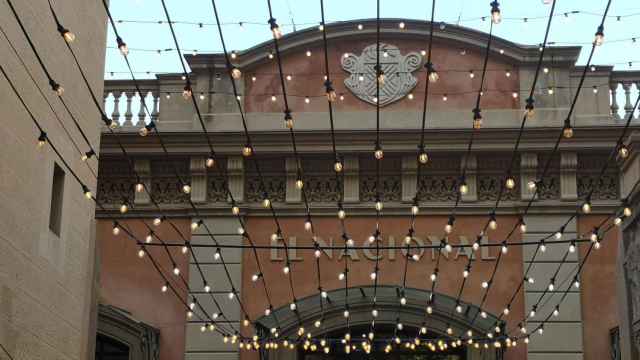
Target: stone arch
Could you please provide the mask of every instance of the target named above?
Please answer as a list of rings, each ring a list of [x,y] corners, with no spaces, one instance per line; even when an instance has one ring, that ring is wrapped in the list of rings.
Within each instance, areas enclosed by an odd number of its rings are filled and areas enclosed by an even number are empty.
[[[287,338],[296,337],[300,324],[315,337],[345,329],[345,320],[343,314],[347,302],[349,306],[349,323],[352,328],[370,324],[372,317],[371,313],[374,290],[373,286],[345,288],[328,291],[328,297],[321,302],[320,293],[298,300],[295,314],[287,305],[273,310],[277,323],[273,316],[264,316],[256,321],[265,336],[272,328],[277,328],[280,337]],[[436,292],[433,296],[433,313],[429,316],[426,325],[430,332],[445,337],[455,338],[456,334],[463,334],[470,329],[476,334],[485,334],[492,331],[499,317],[488,313],[486,319],[480,316],[480,308],[472,304],[461,302],[463,313],[456,313],[456,298]],[[378,314],[375,324],[395,326],[399,318],[406,329],[413,328],[418,329],[425,324],[425,309],[432,293],[428,290],[409,288],[404,289],[404,296],[407,300],[405,305],[400,304],[400,289],[395,286],[379,285],[375,291]],[[470,348],[467,352],[467,359],[496,359],[501,358],[496,351],[481,351]],[[299,358],[294,351],[276,351],[273,360],[291,360]],[[455,334],[451,337],[445,332],[450,325]],[[314,322],[322,318],[322,325],[319,329],[314,326]]]

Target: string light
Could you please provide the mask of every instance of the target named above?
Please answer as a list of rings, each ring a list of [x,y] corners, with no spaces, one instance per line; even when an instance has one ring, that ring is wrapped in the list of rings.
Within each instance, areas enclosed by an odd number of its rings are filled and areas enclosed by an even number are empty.
[[[598,28],[595,34],[594,44],[597,46],[601,46],[604,42],[604,27],[601,23]]]

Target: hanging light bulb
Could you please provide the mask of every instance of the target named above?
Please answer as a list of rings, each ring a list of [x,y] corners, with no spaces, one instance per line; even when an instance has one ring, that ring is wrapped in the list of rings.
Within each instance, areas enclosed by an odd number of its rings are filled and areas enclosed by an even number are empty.
[[[506,241],[504,241],[501,247],[501,251],[503,254],[507,254],[508,250],[507,244]]]
[[[473,128],[476,129],[480,129],[482,126],[482,118],[481,111],[479,108],[475,108],[473,111]]]
[[[90,200],[91,198],[92,200],[93,195],[92,193],[87,186],[83,184],[82,186],[82,190],[85,197],[86,198]]]
[[[47,139],[47,135],[46,132],[42,131],[41,132],[38,138],[37,146],[38,148],[42,148],[46,143]]]
[[[182,95],[185,100],[187,100],[191,98],[193,94],[193,92],[191,86],[189,82],[186,82],[188,83],[184,86]]]
[[[621,159],[626,159],[629,155],[629,149],[626,145],[622,144],[619,148],[618,150],[618,154]]]
[[[326,97],[329,102],[333,102],[337,99],[337,95],[334,88],[333,87],[331,81],[327,80],[326,80],[324,84],[325,84],[325,93]]]
[[[497,220],[496,219],[495,214],[492,213],[490,216],[489,227],[492,230],[496,230],[498,226]]]
[[[282,33],[281,30],[278,25],[275,18],[270,18],[268,21],[274,39],[279,39],[282,37]]]
[[[626,217],[630,217],[632,215],[632,211],[633,212],[631,207],[627,205],[625,205],[625,207],[623,209],[623,215]]]
[[[334,171],[338,173],[342,171],[343,170],[343,166],[341,162],[338,160],[337,159],[334,163]]]
[[[378,198],[375,203],[375,207],[376,211],[380,212],[383,208],[383,204]]]
[[[445,233],[449,234],[452,232],[455,220],[456,219],[452,216],[450,216],[446,225],[444,229]]]
[[[540,243],[539,248],[542,253],[545,253],[547,248],[546,249],[546,245],[543,239],[542,241],[541,239]]]
[[[434,83],[438,81],[439,79],[439,75],[434,66],[431,62],[427,62],[425,65],[425,67],[427,70],[428,78],[430,82]]]
[[[576,246],[575,241],[571,241],[570,245],[569,246],[569,251],[570,253],[574,253],[576,250]]]
[[[120,228],[118,223],[116,222],[113,223],[112,234],[116,236],[119,235],[120,231]]]
[[[465,180],[463,179],[460,184],[459,187],[459,191],[461,195],[465,195],[468,193],[469,189],[467,184]]]
[[[162,217],[158,217],[154,218],[153,222],[154,226],[158,226],[162,223],[163,219]]]
[[[128,205],[126,201],[122,203],[119,209],[121,214],[123,214],[127,212],[128,212]]]
[[[597,46],[601,46],[604,42],[604,27],[603,25],[599,25],[595,34],[594,44]]]
[[[491,17],[493,24],[500,24],[502,20],[501,12],[499,7],[499,3],[498,1],[494,1],[490,3],[491,9]]]
[[[129,50],[126,43],[118,36],[116,39],[118,49],[123,56],[127,56],[129,54]]]
[[[415,201],[411,208],[411,212],[414,216],[418,214],[419,212],[419,207],[417,201]]]
[[[572,138],[574,134],[573,129],[569,121],[567,120],[564,125],[563,130],[563,137],[566,139]]]
[[[386,78],[385,77],[384,71],[382,69],[379,65],[375,65],[374,68],[374,70],[376,70],[377,81],[379,86],[382,87],[384,86]]]
[[[530,97],[528,99],[527,97],[525,108],[525,114],[528,120],[533,118],[535,114],[534,99]]]
[[[381,160],[383,158],[384,154],[382,149],[380,145],[378,144],[376,144],[374,150],[374,156],[377,160]]]
[[[516,184],[515,180],[512,176],[508,176],[505,181],[505,187],[509,190],[511,190],[515,188],[515,184]]]
[[[589,214],[590,213],[592,209],[591,204],[589,199],[586,199],[584,203],[582,205],[582,210],[585,214]]]
[[[233,79],[237,80],[241,78],[242,77],[242,73],[241,70],[236,67],[233,67],[231,71],[231,75]]]
[[[346,215],[346,213],[341,207],[338,212],[338,218],[342,220],[345,219]]]
[[[526,224],[522,218],[520,221],[519,229],[520,228],[521,233],[526,233],[527,229]]]
[[[242,155],[246,157],[250,157],[252,155],[253,151],[251,146],[247,144],[247,145],[244,146],[242,150]]]

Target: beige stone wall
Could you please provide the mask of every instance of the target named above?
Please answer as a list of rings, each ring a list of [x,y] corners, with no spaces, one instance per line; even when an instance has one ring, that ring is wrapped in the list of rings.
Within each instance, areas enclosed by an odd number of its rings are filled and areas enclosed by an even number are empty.
[[[92,315],[94,270],[94,204],[84,198],[80,186],[66,169],[60,237],[49,230],[49,216],[54,162],[61,163],[49,147],[36,148],[38,132],[4,78],[0,82],[0,145],[0,271],[0,341],[15,359],[87,359],[93,357]],[[51,74],[66,90],[64,96],[87,134],[95,149],[99,149],[99,116],[89,97],[62,39],[56,31],[46,0],[17,0],[14,4]],[[106,29],[105,14],[99,1],[66,0],[53,3],[64,25],[76,34],[76,42],[72,44],[97,94],[102,94]],[[91,175],[36,88],[4,39],[0,43],[0,61],[30,108],[46,130],[51,140],[86,184],[95,192],[95,178]],[[4,29],[76,141],[82,143],[81,138],[59,101],[49,89],[46,79],[10,11],[6,1],[0,3],[0,25]],[[90,160],[91,167],[96,168],[96,160]],[[87,151],[86,145],[80,148]]]

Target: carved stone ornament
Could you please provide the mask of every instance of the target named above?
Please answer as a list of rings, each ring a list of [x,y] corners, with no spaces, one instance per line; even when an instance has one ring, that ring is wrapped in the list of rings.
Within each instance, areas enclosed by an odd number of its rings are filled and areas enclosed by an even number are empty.
[[[417,84],[417,79],[412,73],[419,69],[422,63],[422,57],[419,53],[411,52],[402,56],[398,47],[380,42],[380,63],[385,79],[380,88],[379,99],[380,106],[384,106],[394,102],[406,96]],[[346,87],[356,96],[362,100],[375,105],[376,89],[376,43],[366,47],[360,56],[350,53],[345,54],[341,60],[342,68],[351,74],[344,81]]]

